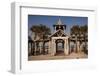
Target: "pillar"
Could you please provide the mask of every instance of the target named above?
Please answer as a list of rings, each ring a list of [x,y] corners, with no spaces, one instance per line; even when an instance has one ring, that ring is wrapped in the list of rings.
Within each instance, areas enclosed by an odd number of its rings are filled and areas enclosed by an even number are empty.
[[[76,40],[74,43],[74,52],[76,52]]]
[[[34,55],[36,55],[37,46],[35,41],[35,46]]]
[[[40,45],[40,51],[39,49],[40,53],[41,55],[41,49],[42,51],[41,46],[42,48],[41,42],[39,43]]]
[[[64,46],[64,54],[67,55],[69,54],[69,48],[68,43],[68,39],[63,40],[65,41]]]
[[[53,55],[54,56],[56,52],[56,46],[55,48],[56,44],[54,39],[52,39],[51,51],[51,55]]]
[[[69,47],[68,38],[66,42],[67,46],[67,56],[69,53]]]
[[[56,44],[54,39],[54,56],[56,53]]]
[[[77,41],[77,52],[80,52],[80,43],[81,42]]]
[[[31,41],[31,54],[33,54],[33,43]]]
[[[49,46],[48,48],[48,52],[50,55],[51,51],[51,41],[49,41],[48,46]]]
[[[50,52],[52,56],[53,54],[53,38],[51,41],[51,52]]]

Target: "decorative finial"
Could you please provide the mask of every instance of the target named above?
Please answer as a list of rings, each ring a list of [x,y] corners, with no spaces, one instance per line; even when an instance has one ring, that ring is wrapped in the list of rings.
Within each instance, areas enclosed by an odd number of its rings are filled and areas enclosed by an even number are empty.
[[[58,19],[57,25],[62,25],[62,23],[60,18],[59,16],[59,21]]]

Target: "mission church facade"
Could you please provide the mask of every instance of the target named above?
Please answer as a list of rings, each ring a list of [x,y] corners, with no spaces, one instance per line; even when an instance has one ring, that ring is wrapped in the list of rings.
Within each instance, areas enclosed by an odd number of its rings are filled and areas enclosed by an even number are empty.
[[[58,49],[59,48],[59,45],[62,47],[62,50],[64,52],[65,55],[68,55],[69,53],[68,39],[69,38],[68,35],[65,33],[65,30],[66,30],[66,25],[63,24],[59,18],[58,22],[55,25],[53,25],[54,26],[55,32],[50,36],[50,40],[49,40],[49,51],[51,55],[55,55],[57,51],[59,51],[60,49]],[[60,44],[58,45],[58,44]]]

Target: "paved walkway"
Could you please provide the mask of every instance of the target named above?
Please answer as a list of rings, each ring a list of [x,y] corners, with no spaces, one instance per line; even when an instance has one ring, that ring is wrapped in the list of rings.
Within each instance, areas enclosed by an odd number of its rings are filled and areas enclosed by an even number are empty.
[[[43,55],[33,56],[29,56],[28,60],[49,60],[62,59],[75,59],[88,58],[88,56],[82,52],[76,53],[75,54],[74,52],[70,54],[66,56],[67,55],[60,55],[52,56],[48,54],[49,55]]]

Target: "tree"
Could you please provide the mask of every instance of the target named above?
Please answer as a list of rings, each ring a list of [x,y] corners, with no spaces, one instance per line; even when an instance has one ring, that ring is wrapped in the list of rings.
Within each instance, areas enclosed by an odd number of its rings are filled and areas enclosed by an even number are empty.
[[[45,25],[41,24],[40,23],[40,27],[39,25],[41,31],[41,35],[42,39],[47,39],[48,37],[49,34],[50,36],[51,32],[50,28]]]
[[[28,55],[32,55],[33,53],[33,42],[30,36],[28,36]],[[32,52],[29,51],[30,49],[31,51]]]
[[[73,35],[74,33],[75,37],[76,41],[75,39],[76,45],[76,53],[77,51],[77,42],[78,40],[81,44],[82,41],[81,40],[81,35],[83,35],[84,40],[85,44],[84,51],[87,55],[88,51],[86,50],[87,46],[87,37],[88,29],[87,25],[81,26],[79,28],[79,25],[74,25],[71,29],[71,35]]]
[[[80,29],[81,34],[83,34],[84,41],[85,43],[84,51],[87,55],[88,54],[87,45],[87,39],[88,29],[87,25],[83,25],[85,26],[81,26]]]
[[[76,50],[75,52],[77,52],[77,43],[80,30],[79,25],[74,25],[71,29],[71,35],[73,35],[74,33],[75,37]]]
[[[73,34],[77,35],[78,34],[80,30],[79,25],[74,25],[71,29],[71,34]]]
[[[35,37],[34,35],[34,40],[36,40],[38,35],[39,32],[40,34],[40,30],[37,25],[35,25],[30,28],[30,29],[33,33],[34,31]]]
[[[51,34],[51,32],[50,28],[45,25],[41,24],[39,25],[33,25],[30,29],[31,31],[35,33],[35,38],[33,39],[37,40],[37,35],[39,38],[40,39],[43,41],[43,52],[45,50],[45,46],[44,48],[45,43],[45,39],[47,39],[49,34]]]
[[[34,37],[35,41],[38,35],[40,39],[46,39],[49,34],[51,34],[51,32],[50,28],[45,25],[41,24],[39,25],[33,25],[30,29],[31,31],[35,33],[35,39]]]

